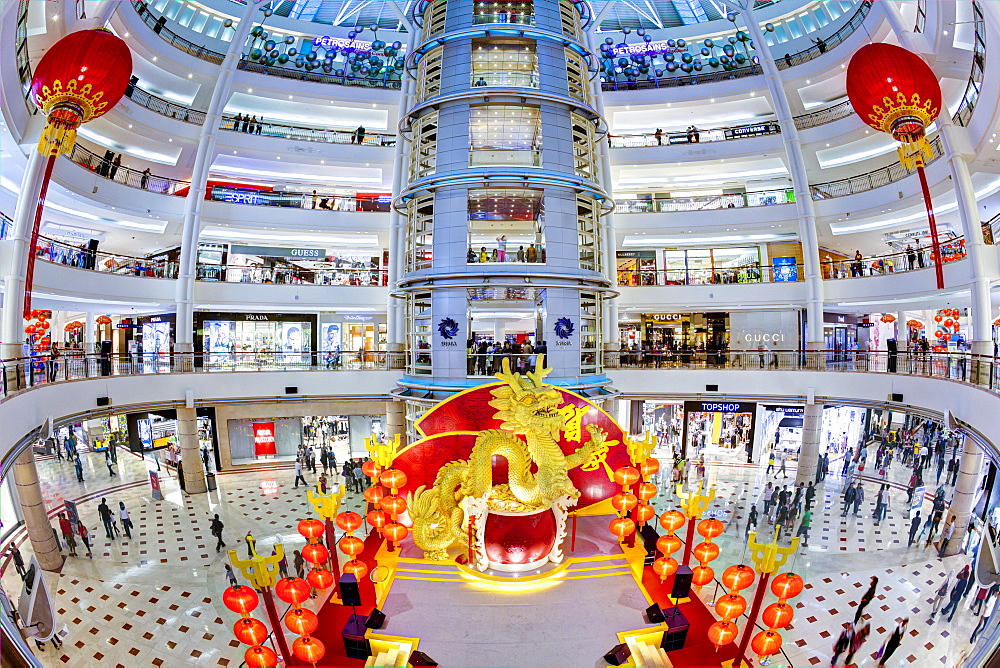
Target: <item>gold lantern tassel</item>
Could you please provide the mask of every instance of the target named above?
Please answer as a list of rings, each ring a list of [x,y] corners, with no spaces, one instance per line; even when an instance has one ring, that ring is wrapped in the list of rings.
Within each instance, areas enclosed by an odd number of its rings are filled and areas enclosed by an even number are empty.
[[[37,149],[43,156],[56,156],[62,153],[70,156],[75,146],[77,128],[82,124],[82,118],[72,110],[63,108],[57,108],[50,113],[47,124],[41,135]]]
[[[928,163],[933,160],[933,154],[931,146],[924,135],[905,142],[897,148],[900,162],[904,168],[912,171],[919,167],[924,167]]]

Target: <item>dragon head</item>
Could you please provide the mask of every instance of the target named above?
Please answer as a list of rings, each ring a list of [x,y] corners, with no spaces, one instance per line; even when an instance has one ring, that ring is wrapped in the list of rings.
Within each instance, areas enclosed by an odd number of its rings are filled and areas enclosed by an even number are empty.
[[[552,371],[544,366],[544,355],[539,355],[537,362],[538,372],[529,372],[524,376],[516,372],[511,372],[508,358],[503,359],[502,370],[495,376],[507,384],[492,390],[494,398],[488,404],[499,411],[492,417],[504,421],[500,428],[517,434],[546,433],[556,438],[564,427],[565,417],[557,408],[563,403],[562,395],[555,387],[544,383],[544,377]]]

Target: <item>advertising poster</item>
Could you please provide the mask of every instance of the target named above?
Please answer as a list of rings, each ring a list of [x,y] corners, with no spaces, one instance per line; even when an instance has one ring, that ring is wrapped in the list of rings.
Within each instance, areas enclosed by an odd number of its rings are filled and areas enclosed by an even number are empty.
[[[328,367],[339,365],[341,348],[341,327],[340,323],[328,323],[321,325],[320,349],[323,354],[324,362]]]
[[[157,471],[150,470],[149,475],[152,498],[156,500],[162,500],[162,495],[159,478]]]
[[[798,270],[795,257],[774,257],[773,262],[774,282],[793,282],[798,280]]]
[[[142,350],[144,361],[149,362],[165,360],[168,358],[170,350],[170,322],[156,322],[154,323],[144,323],[142,327],[143,338],[142,341]]]
[[[275,427],[274,422],[254,422],[252,425],[253,436],[256,456],[276,455]]]
[[[152,430],[151,421],[148,419],[141,419],[136,421],[137,428],[140,441],[144,450],[149,450],[153,448]]]
[[[282,324],[282,358],[284,362],[298,362],[302,361],[303,342],[303,332],[301,323],[290,322],[286,322]]]
[[[208,359],[208,364],[218,364],[227,361],[232,350],[233,332],[233,322],[227,321],[205,321],[204,326],[204,351]]]
[[[67,518],[71,523],[74,533],[78,533],[78,529],[80,522],[79,515],[76,503],[65,499],[64,504],[65,511]]]

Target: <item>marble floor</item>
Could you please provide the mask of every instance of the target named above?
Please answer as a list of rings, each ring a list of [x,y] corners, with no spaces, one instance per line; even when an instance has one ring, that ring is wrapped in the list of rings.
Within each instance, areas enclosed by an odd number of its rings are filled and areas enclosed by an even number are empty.
[[[55,513],[64,500],[74,500],[95,541],[93,558],[69,556],[61,572],[45,574],[67,633],[60,651],[48,644],[37,656],[44,666],[129,666],[240,665],[244,649],[231,634],[237,616],[224,608],[220,595],[227,585],[225,552],[216,553],[208,527],[212,515],[218,512],[225,525],[224,537],[229,546],[240,545],[246,531],[253,531],[261,554],[280,539],[289,553],[305,543],[295,530],[297,521],[311,514],[303,487],[295,488],[292,465],[220,473],[217,490],[196,496],[181,493],[172,470],[161,467],[163,501],[153,501],[146,473],[146,461],[120,450],[116,477],[109,476],[102,453],[85,453],[85,482],[77,481],[71,464],[51,458],[38,459],[38,467],[48,509]],[[899,619],[908,616],[911,620],[905,641],[887,665],[957,666],[970,647],[968,640],[977,619],[969,610],[975,591],[964,600],[953,620],[927,621],[934,590],[951,570],[959,571],[970,559],[961,555],[939,560],[933,547],[906,546],[907,528],[903,466],[895,465],[888,475],[893,486],[890,515],[876,527],[872,517],[878,483],[865,480],[867,498],[858,516],[840,516],[844,479],[832,474],[820,485],[808,547],[801,547],[782,570],[802,574],[807,588],[795,601],[796,617],[784,634],[786,658],[779,654],[771,665],[827,666],[842,622],[850,621],[872,574],[880,578],[877,598],[863,613],[873,633],[853,662],[859,666],[877,666],[876,653]],[[721,555],[713,564],[718,575],[726,566],[747,560],[743,539],[749,507],[766,481],[764,466],[711,461],[705,477],[718,494],[710,510],[729,523],[719,540]],[[124,501],[135,525],[132,539],[107,539],[96,510],[102,496],[113,506]],[[21,584],[8,559],[4,559],[1,583],[7,593],[17,597]],[[671,507],[676,497],[665,488],[655,503],[660,511]],[[32,552],[23,531],[14,536],[26,561]],[[363,498],[349,493],[343,509],[361,510]],[[715,597],[714,588],[707,585],[700,594],[708,601]],[[787,482],[794,480],[794,467],[789,467]],[[770,525],[758,525],[762,538]],[[930,474],[929,494],[936,489]]]

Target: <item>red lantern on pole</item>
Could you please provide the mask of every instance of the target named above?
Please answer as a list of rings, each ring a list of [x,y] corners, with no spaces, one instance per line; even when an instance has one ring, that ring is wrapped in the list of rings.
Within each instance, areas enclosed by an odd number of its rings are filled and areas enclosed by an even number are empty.
[[[753,568],[744,564],[739,564],[728,567],[724,572],[722,578],[723,583],[726,587],[737,591],[749,587],[754,581],[756,577],[756,573]]]
[[[660,525],[668,532],[673,533],[684,525],[686,518],[682,512],[675,510],[670,510],[661,514],[660,519]]]
[[[322,537],[325,531],[325,526],[323,522],[317,519],[306,519],[298,522],[298,532],[308,540],[318,539],[318,538]]]
[[[635,495],[627,492],[619,492],[612,496],[611,501],[612,506],[619,512],[628,512],[637,505],[638,501]]]
[[[364,544],[362,540],[355,536],[344,535],[338,543],[338,545],[341,551],[353,558],[360,554],[364,549]]]
[[[656,559],[653,564],[653,571],[660,577],[661,582],[671,575],[675,573],[678,567],[678,563],[674,558],[665,556]]]
[[[407,507],[405,499],[403,497],[396,495],[393,495],[383,498],[381,504],[382,508],[392,516],[395,517],[404,512]]]
[[[268,647],[264,646],[253,646],[246,650],[244,657],[249,668],[273,668],[277,665],[278,661],[276,653]]]
[[[737,626],[733,622],[724,620],[713,623],[709,628],[707,634],[710,641],[715,645],[717,650],[720,646],[729,644],[733,642],[737,636],[738,630]]]
[[[383,486],[388,488],[393,491],[401,488],[406,485],[407,477],[403,472],[397,469],[388,469],[379,475],[379,480]]]
[[[711,567],[704,565],[700,565],[692,568],[692,584],[698,586],[702,586],[711,582],[714,577],[714,571]]]
[[[660,463],[656,458],[650,457],[645,460],[639,467],[640,472],[644,480],[657,473],[660,469]]]
[[[792,598],[799,595],[802,591],[804,587],[804,582],[800,575],[792,573],[784,573],[774,578],[771,583],[771,592],[780,599],[785,599]]]
[[[329,558],[329,551],[325,546],[317,543],[312,543],[304,546],[300,552],[304,560],[312,564],[319,564],[326,563]]]
[[[407,527],[397,522],[393,522],[383,527],[383,535],[389,540],[395,543],[398,543],[405,539],[409,531]]]
[[[794,616],[794,611],[790,605],[786,603],[773,603],[764,610],[761,617],[765,625],[771,628],[785,628],[790,624]]]
[[[364,499],[378,508],[383,498],[387,497],[387,490],[380,485],[373,485],[365,489],[364,493]]]
[[[318,626],[318,616],[312,611],[305,608],[296,608],[289,611],[285,617],[285,624],[288,629],[297,635],[310,635]]]
[[[639,470],[631,466],[624,466],[615,470],[613,476],[615,483],[620,485],[623,487],[623,491],[640,480],[640,475]]]
[[[311,593],[310,587],[306,581],[297,577],[287,577],[278,580],[274,587],[275,594],[283,601],[294,606],[296,606],[307,600]]]
[[[903,145],[898,148],[900,161],[905,168],[917,170],[924,196],[931,235],[938,290],[944,288],[940,246],[930,193],[923,166],[935,157],[925,135],[926,129],[939,116],[942,96],[938,78],[922,58],[900,47],[885,42],[865,45],[853,55],[847,70],[846,88],[852,107],[864,122],[877,130],[890,134]]]
[[[322,567],[315,567],[307,574],[306,581],[314,588],[320,590],[326,589],[333,585],[334,577],[330,571]]]
[[[237,640],[245,644],[252,645],[260,645],[266,640],[268,633],[266,626],[260,621],[251,617],[246,617],[237,621],[234,626],[234,634]]]
[[[779,650],[782,643],[781,635],[772,630],[760,631],[753,639],[751,643],[751,648],[758,656],[763,657],[769,656],[774,654]]]
[[[647,503],[640,503],[635,509],[634,517],[637,522],[641,524],[644,524],[656,516],[655,509]]]
[[[367,513],[366,518],[369,524],[376,529],[380,529],[384,527],[388,519],[385,511],[378,509],[373,509]]]
[[[259,596],[255,590],[245,585],[235,585],[226,589],[223,593],[223,602],[226,608],[242,615],[248,614],[255,610],[259,603]]]
[[[664,554],[671,554],[682,548],[682,540],[672,534],[668,534],[660,537],[657,541],[657,549]]]
[[[295,657],[308,663],[314,664],[320,660],[325,654],[325,648],[322,642],[311,636],[305,635],[293,641],[292,652]]]
[[[733,619],[737,618],[744,613],[747,607],[746,599],[742,595],[732,593],[722,596],[717,602],[715,608],[716,612],[724,619]]]
[[[631,519],[626,517],[624,518],[617,518],[611,521],[609,528],[612,534],[618,537],[619,541],[621,541],[635,531],[636,527],[635,522]]]
[[[351,532],[357,530],[362,525],[363,519],[358,513],[352,512],[342,512],[337,515],[336,520],[337,526],[343,530]]]
[[[368,568],[366,564],[362,561],[355,559],[345,564],[343,568],[343,572],[353,574],[359,580],[367,574]]]

